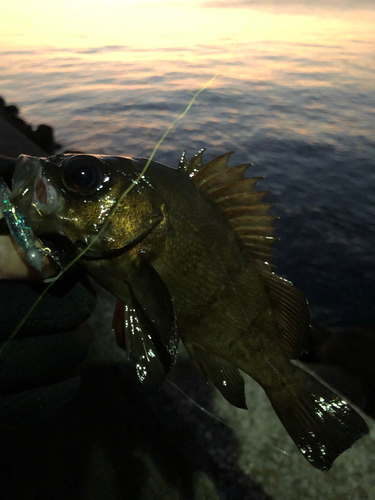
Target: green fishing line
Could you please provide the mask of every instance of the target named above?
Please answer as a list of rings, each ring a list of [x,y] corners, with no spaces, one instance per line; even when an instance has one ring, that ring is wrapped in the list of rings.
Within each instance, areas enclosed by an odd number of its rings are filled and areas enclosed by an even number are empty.
[[[43,291],[17,326],[13,333],[0,349],[0,353],[4,350],[8,342],[15,337],[42,299],[58,279],[70,269],[98,240],[102,234],[107,229],[110,222],[124,198],[135,186],[142,178],[146,172],[157,151],[169,133],[173,128],[188,112],[200,94],[211,85],[218,76],[222,73],[224,68],[228,64],[227,60],[222,66],[218,72],[214,75],[198,90],[195,93],[183,112],[171,123],[155,146],[143,169],[136,178],[122,194],[116,203],[99,232],[81,252],[60,272],[56,279],[50,282]],[[235,48],[248,30],[250,26],[250,21],[243,31],[232,45],[228,55],[229,60]]]

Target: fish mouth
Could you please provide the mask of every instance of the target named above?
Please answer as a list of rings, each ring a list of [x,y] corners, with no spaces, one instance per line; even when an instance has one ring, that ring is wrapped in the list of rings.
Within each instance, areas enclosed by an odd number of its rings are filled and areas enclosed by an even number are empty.
[[[44,212],[49,213],[57,211],[61,204],[60,201],[60,197],[56,189],[51,182],[46,176],[42,175],[37,179],[35,186],[33,198],[33,204],[38,212]]]
[[[78,241],[75,244],[75,249],[77,253],[84,252],[81,257],[82,259],[87,260],[91,260],[112,259],[120,256],[132,249],[141,242],[154,230],[156,226],[160,224],[161,219],[155,218],[155,222],[136,238],[132,241],[121,247],[116,249],[108,249],[102,250],[95,249],[88,244]],[[96,239],[96,236],[92,236],[92,238]]]
[[[12,181],[11,198],[15,203],[21,205],[24,210],[27,211],[31,219],[34,219],[37,214],[56,212],[61,206],[61,197],[43,168],[46,159],[25,155],[21,155],[16,162]]]
[[[119,257],[132,248],[137,244],[133,242],[122,247],[117,249],[107,250],[97,250],[90,247],[88,249],[88,245],[78,240],[74,245],[76,254],[82,253],[81,259],[86,260],[106,260],[115,258]]]

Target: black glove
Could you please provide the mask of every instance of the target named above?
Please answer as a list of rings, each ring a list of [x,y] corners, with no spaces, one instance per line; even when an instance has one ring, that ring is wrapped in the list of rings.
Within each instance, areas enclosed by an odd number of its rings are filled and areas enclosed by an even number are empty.
[[[77,368],[84,358],[87,351],[88,341],[84,332],[78,329],[79,325],[92,314],[96,302],[95,291],[87,277],[75,266],[53,285],[15,336],[10,338],[21,321],[47,285],[34,281],[14,281],[0,280],[0,433],[7,428],[17,428],[39,426],[58,412],[72,397],[78,389],[80,382]],[[2,159],[0,166],[7,170],[12,167],[12,160]]]
[[[37,282],[0,281],[0,315],[1,319],[0,338],[0,427],[19,427],[40,425],[58,412],[65,403],[70,400],[79,387],[80,380],[76,369],[86,355],[88,343],[85,333],[76,327],[92,314],[96,304],[95,293],[91,285],[82,273],[71,273],[56,282],[31,314],[29,318],[13,339],[9,340],[21,320],[46,286]]]

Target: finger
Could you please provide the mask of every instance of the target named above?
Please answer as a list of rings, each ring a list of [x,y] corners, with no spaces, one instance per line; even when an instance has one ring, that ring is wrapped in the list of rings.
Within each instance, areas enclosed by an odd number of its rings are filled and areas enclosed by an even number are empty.
[[[24,253],[21,250],[10,236],[0,236],[0,279],[42,280],[52,277],[58,274],[57,266],[51,257],[45,256],[43,258],[43,267],[40,273],[27,264]],[[36,246],[41,247],[40,241],[36,240]]]

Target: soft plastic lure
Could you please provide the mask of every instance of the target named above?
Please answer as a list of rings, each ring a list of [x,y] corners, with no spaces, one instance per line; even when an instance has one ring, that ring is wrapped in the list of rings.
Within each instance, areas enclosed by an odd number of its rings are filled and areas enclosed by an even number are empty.
[[[25,215],[21,209],[13,204],[10,198],[10,190],[2,177],[0,177],[0,206],[11,235],[13,239],[25,254],[27,263],[36,270],[40,272],[42,269],[42,264],[43,254],[41,249],[36,246],[34,234],[29,224]]]

